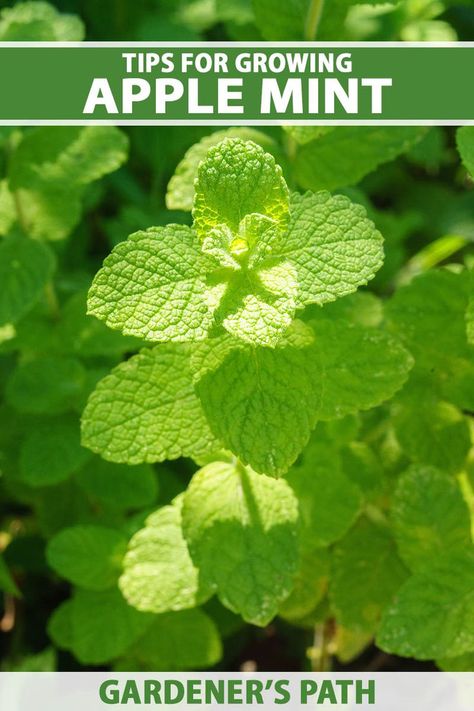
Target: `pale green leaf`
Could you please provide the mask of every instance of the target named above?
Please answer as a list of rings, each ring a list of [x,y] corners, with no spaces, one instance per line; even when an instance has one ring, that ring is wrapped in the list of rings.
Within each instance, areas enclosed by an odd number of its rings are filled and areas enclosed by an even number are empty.
[[[81,210],[81,199],[86,185],[119,168],[127,157],[128,144],[127,137],[116,127],[87,126],[83,127],[40,127],[27,133],[12,156],[9,173],[9,188],[16,193],[16,198],[21,209],[21,220],[23,226],[31,236],[42,239],[57,240],[66,237],[79,221]]]
[[[349,629],[372,632],[376,629],[381,615],[386,606],[390,603],[406,576],[406,570],[397,555],[396,547],[389,530],[374,524],[365,519],[361,519],[348,534],[334,549],[330,593],[331,602],[337,621]]]
[[[239,348],[231,351],[214,371],[206,373],[197,384],[197,391],[211,428],[218,439],[244,462],[259,472],[275,476],[284,473],[294,461],[307,442],[311,431],[316,423],[317,413],[321,403],[321,374],[314,347],[304,348],[285,347],[276,349],[264,348]]]
[[[215,589],[222,603],[230,609],[241,614],[245,620],[254,624],[264,626],[277,614],[279,604],[291,592],[293,577],[297,569],[298,540],[297,536],[298,508],[297,501],[287,483],[257,474],[239,464],[216,462],[203,468],[195,474],[184,496],[183,511],[183,530],[193,561],[198,567],[203,581]]]
[[[110,461],[135,464],[173,459],[183,456],[198,457],[219,447],[210,432],[200,404],[194,390],[189,363],[189,348],[184,344],[164,344],[151,349],[144,349],[137,355],[118,366],[100,382],[90,397],[82,417],[83,444]]]
[[[51,278],[54,270],[55,262],[53,255],[47,247],[33,240],[11,236],[0,241],[0,325],[16,322],[20,318],[35,304],[47,283]]]
[[[301,307],[309,303],[323,304],[349,294],[368,282],[382,265],[383,258],[382,237],[368,218],[364,207],[353,203],[344,195],[332,196],[325,191],[316,194],[308,193],[304,195],[292,194],[290,203],[291,213],[288,231],[275,248],[272,255],[289,261],[296,268],[298,285],[298,305]]]
[[[337,127],[332,131],[301,147],[298,152],[295,161],[296,179],[303,188],[313,190],[332,190],[357,184],[364,176],[376,169],[379,165],[395,159],[399,155],[407,151],[423,136],[425,129],[417,127],[354,126],[356,127]]]
[[[106,259],[102,268],[95,277],[88,296],[88,313],[104,321],[109,327],[119,330],[128,335],[138,336],[150,341],[179,341],[200,340],[206,338],[213,319],[206,292],[206,264],[200,255],[199,243],[193,231],[188,226],[168,225],[133,234],[125,241],[118,244]]]
[[[181,610],[195,607],[205,601],[212,592],[200,583],[199,571],[193,566],[181,529],[181,513],[179,504],[163,507],[149,516],[144,527],[132,537],[124,561],[124,570],[120,580],[120,588],[128,603],[141,611],[158,613]]]
[[[265,134],[249,127],[233,127],[228,129],[217,131],[203,138],[197,143],[190,147],[177,167],[174,174],[168,184],[166,196],[166,204],[169,210],[179,210],[192,211],[195,192],[194,184],[198,173],[198,166],[205,158],[210,148],[216,145],[226,138],[239,138],[246,141],[252,141],[271,153],[275,153],[277,148],[275,142]]]
[[[234,235],[238,235],[241,222],[246,215],[257,213],[270,218],[283,229],[288,219],[288,190],[280,167],[275,162],[274,158],[254,142],[228,138],[209,150],[205,159],[200,163],[195,187],[196,191],[193,210],[194,227],[201,241],[213,227],[222,226],[229,228]]]
[[[391,508],[391,516],[396,540],[400,556],[411,570],[417,571],[436,563],[443,554],[455,553],[469,545],[471,541],[469,511],[456,480],[444,473],[433,468],[424,466],[413,466],[400,477],[395,492]]]
[[[418,572],[405,583],[389,608],[385,612],[377,638],[377,644],[384,650],[393,654],[421,659],[431,659],[439,657],[454,657],[474,651],[474,550],[471,544],[463,553],[452,554],[440,559],[434,564]]]
[[[80,41],[84,39],[85,29],[81,20],[74,15],[59,13],[54,6],[46,2],[37,1],[33,2],[28,1],[16,3],[14,7],[3,9],[0,14],[0,41],[42,41],[46,42],[59,41]]]
[[[120,574],[122,561],[127,549],[127,540],[119,531],[102,526],[90,525],[79,525],[64,529],[50,540],[47,549],[47,562],[55,572],[75,585],[88,590],[97,591],[105,590],[116,585]]]
[[[296,306],[297,285],[296,272],[291,263],[282,262],[269,266],[265,266],[249,272],[243,271],[235,276],[215,313],[216,323],[220,321],[228,333],[248,344],[274,347],[291,325]]]

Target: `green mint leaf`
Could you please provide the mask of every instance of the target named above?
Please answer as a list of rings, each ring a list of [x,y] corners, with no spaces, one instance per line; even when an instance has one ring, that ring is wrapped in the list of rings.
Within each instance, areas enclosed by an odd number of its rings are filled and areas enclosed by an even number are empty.
[[[414,462],[434,466],[451,473],[460,472],[471,448],[470,428],[467,418],[454,406],[447,402],[438,400],[431,390],[425,386],[417,387],[416,381],[412,379],[406,393],[402,393],[400,401],[395,404],[393,410],[393,424],[396,437],[403,450]]]
[[[298,284],[298,303],[300,307],[310,303],[322,304],[346,295],[368,282],[382,265],[383,259],[382,237],[368,217],[364,208],[351,202],[346,196],[332,196],[325,191],[316,194],[308,193],[304,195],[292,193],[290,205],[291,210],[288,231],[274,251],[275,256],[289,261],[296,268]]]
[[[388,327],[400,337],[415,358],[414,374],[421,376],[432,393],[437,393],[440,398],[451,402],[464,410],[474,410],[474,348],[467,342],[466,323],[465,317],[469,299],[470,276],[468,271],[455,272],[444,269],[428,271],[413,279],[410,284],[399,289],[386,304],[385,309]]]
[[[354,522],[360,511],[362,502],[359,489],[347,478],[342,470],[341,459],[335,446],[318,441],[318,428],[303,453],[301,462],[293,466],[285,477],[293,490],[298,500],[300,512],[303,536],[320,546],[332,544],[343,536]]]
[[[52,623],[52,633],[56,635],[59,627],[63,640],[81,664],[90,665],[102,665],[122,655],[145,631],[153,619],[151,615],[140,613],[125,602],[118,588],[98,592],[83,590],[77,590],[61,618]]]
[[[2,286],[0,292],[0,325],[14,323],[27,313],[39,298],[46,285],[51,278],[55,267],[55,261],[52,252],[45,246],[33,240],[13,236],[0,240],[0,282]]]
[[[322,320],[314,321],[315,347],[319,359],[323,386],[321,401],[317,415],[319,419],[330,419],[374,407],[391,398],[403,385],[413,364],[413,359],[398,340],[381,330],[357,326],[344,321]]]
[[[54,611],[48,621],[47,628],[48,635],[55,645],[61,649],[70,651],[73,645],[72,620],[73,600],[69,599],[60,604]]]
[[[305,189],[314,190],[332,190],[357,184],[363,177],[374,170],[381,164],[392,160],[409,149],[423,136],[426,129],[418,127],[358,127],[338,127],[300,148],[295,159],[295,172],[298,183]]]
[[[88,313],[101,319],[110,327],[129,335],[142,337],[150,341],[179,341],[200,340],[206,338],[213,319],[207,296],[205,269],[206,265],[200,254],[199,243],[193,231],[187,226],[169,225],[136,233],[115,247],[94,279],[88,298]]]
[[[91,525],[79,525],[72,527],[66,528],[52,538],[47,547],[47,562],[57,574],[74,584],[87,590],[100,591],[113,587],[118,582],[122,561],[127,549],[127,540],[119,531],[101,526]]]
[[[13,7],[3,9],[0,14],[0,41],[80,41],[84,39],[85,29],[82,21],[74,15],[59,13],[53,6],[46,2],[36,2],[19,2]]]
[[[317,355],[312,347],[302,348],[285,347],[276,349],[243,347],[229,352],[216,370],[206,373],[197,384],[197,391],[210,426],[217,438],[246,464],[250,464],[256,471],[276,477],[286,472],[308,441],[310,433],[316,423],[317,413],[321,403],[322,380]]]
[[[474,650],[474,553],[471,545],[462,553],[452,554],[438,560],[435,564],[416,573],[402,587],[392,604],[385,612],[377,638],[377,644],[385,651],[402,656],[413,656],[419,659],[431,659],[444,656],[455,657]]]
[[[86,494],[101,505],[114,510],[126,510],[137,509],[151,505],[155,502],[158,490],[157,478],[152,468],[147,465],[130,466],[128,465],[111,463],[94,456],[77,474],[75,478],[76,482]]]
[[[446,474],[431,467],[421,466],[412,466],[399,479],[391,507],[391,518],[400,556],[409,568],[415,572],[436,563],[443,554],[453,554],[468,547],[471,542],[469,511],[457,481]]]
[[[265,134],[257,130],[247,127],[235,127],[217,131],[203,138],[197,143],[190,147],[177,167],[174,174],[168,184],[166,196],[166,205],[169,210],[177,210],[192,211],[195,192],[194,184],[198,173],[198,168],[201,161],[205,159],[210,148],[216,145],[226,138],[239,138],[245,141],[252,141],[260,146],[270,153],[275,154],[278,150],[275,142]]]
[[[474,174],[474,127],[470,126],[463,126],[456,131],[456,142],[463,164],[472,177]]]
[[[110,461],[132,464],[160,461],[177,458],[181,456],[199,457],[220,447],[211,434],[200,404],[194,390],[189,361],[189,347],[179,344],[164,344],[152,349],[146,349],[118,366],[99,383],[90,397],[82,418],[83,444]]]
[[[239,231],[242,219],[247,215],[255,213],[271,218],[282,229],[287,223],[289,194],[281,169],[275,162],[274,158],[253,142],[227,138],[209,150],[205,159],[200,163],[195,187],[196,191],[193,210],[194,227],[201,241],[214,227],[223,226],[228,227],[234,236],[239,240]]]
[[[406,577],[406,570],[397,555],[395,544],[388,530],[372,523],[365,519],[361,519],[342,541],[336,544],[333,555],[330,589],[331,604],[338,622],[351,630],[373,633],[376,629],[381,615]]]
[[[85,385],[86,372],[81,363],[75,358],[59,357],[42,357],[19,364],[12,374],[7,383],[6,390],[6,399],[14,408],[20,412],[35,414],[61,414],[72,409],[80,397]]]
[[[126,668],[137,668],[152,671],[192,670],[210,667],[218,663],[222,656],[222,646],[218,631],[213,621],[201,609],[193,609],[156,615],[152,624],[142,637],[127,651]]]
[[[132,537],[124,561],[124,571],[120,579],[120,588],[128,603],[141,611],[159,613],[182,610],[194,607],[205,601],[211,594],[211,590],[201,585],[199,571],[193,566],[181,528],[181,504],[163,507],[149,516],[144,527]]]
[[[299,565],[295,576],[293,589],[289,596],[280,606],[278,614],[288,622],[296,622],[311,614],[322,601],[327,590],[330,571],[330,557],[327,549],[320,547],[307,536],[303,535],[300,542],[299,555]]]
[[[279,604],[290,593],[297,564],[298,543],[297,536],[298,510],[297,501],[287,483],[259,475],[239,464],[216,462],[203,468],[195,474],[185,494],[182,513],[184,534],[194,563],[198,566],[203,582],[216,590],[222,604],[241,615],[245,620],[254,624],[264,626],[277,614]]]
[[[48,240],[59,240],[67,236],[80,219],[82,194],[87,185],[120,167],[127,157],[128,143],[126,135],[115,127],[43,127],[35,129],[25,135],[12,157],[9,173],[9,184],[21,208],[22,225],[32,237]]]
[[[278,343],[291,324],[296,306],[297,285],[296,272],[291,263],[282,262],[271,266],[263,267],[252,271],[239,273],[229,285],[227,291],[223,297],[215,314],[216,322],[221,321],[226,331],[237,338],[249,344],[273,347]]]
[[[27,435],[22,443],[20,451],[20,471],[21,481],[33,487],[38,487],[54,485],[63,481],[80,469],[91,456],[90,452],[81,446],[79,424],[76,420],[70,421],[62,421],[43,422],[34,427]]]

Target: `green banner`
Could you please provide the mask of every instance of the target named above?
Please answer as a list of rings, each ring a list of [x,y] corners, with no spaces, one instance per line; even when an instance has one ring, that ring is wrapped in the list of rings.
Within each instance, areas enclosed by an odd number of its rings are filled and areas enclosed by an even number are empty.
[[[146,43],[3,43],[0,47],[0,124],[77,123],[199,123],[221,125],[288,123],[410,123],[465,124],[474,121],[474,93],[471,88],[474,63],[474,43],[439,44],[381,43],[282,43],[257,45],[253,43]]]

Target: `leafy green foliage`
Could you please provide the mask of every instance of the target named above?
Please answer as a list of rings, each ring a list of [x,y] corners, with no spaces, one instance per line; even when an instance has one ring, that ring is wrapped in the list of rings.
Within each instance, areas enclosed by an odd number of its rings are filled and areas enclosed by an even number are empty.
[[[192,210],[195,192],[195,181],[197,177],[199,164],[205,159],[210,148],[216,145],[226,138],[240,138],[247,141],[251,141],[260,146],[270,153],[275,153],[278,149],[277,144],[264,133],[248,127],[240,127],[217,131],[191,146],[177,167],[167,187],[166,203],[169,210]]]
[[[433,468],[414,466],[400,477],[394,497],[391,512],[397,546],[401,557],[409,568],[415,572],[436,562],[444,552],[455,553],[468,547],[471,542],[469,511],[456,480]]]
[[[344,196],[332,196],[328,193],[320,192],[316,194],[307,193],[303,195],[293,194],[291,200],[291,219],[287,235],[277,251],[277,256],[287,260],[296,268],[298,284],[298,305],[303,306],[310,303],[322,304],[334,300],[354,291],[360,286],[367,283],[381,266],[383,258],[382,237],[368,218],[362,206],[353,204]]]
[[[132,358],[116,367],[114,371],[101,381],[90,398],[83,415],[83,444],[102,455],[110,461],[134,464],[172,459],[182,456],[199,457],[218,446],[210,432],[199,401],[194,391],[189,361],[189,350],[184,346],[171,344],[143,350]]]
[[[105,527],[90,525],[83,525],[64,529],[50,540],[47,551],[48,562],[57,573],[74,584],[87,590],[100,591],[113,587],[117,581],[127,543],[126,538],[117,531]]]
[[[392,160],[402,153],[407,151],[424,134],[424,129],[413,127],[337,127],[332,131],[319,136],[313,141],[307,143],[299,149],[295,161],[295,170],[298,182],[304,188],[312,190],[332,190],[357,183],[366,175],[375,169],[381,164]]]
[[[80,432],[76,421],[54,420],[47,423],[42,423],[30,432],[22,442],[19,461],[21,480],[33,487],[53,485],[65,480],[72,474],[80,469],[90,457],[90,453],[80,445]]]
[[[9,185],[21,206],[21,212],[18,217],[23,228],[36,238],[51,240],[63,239],[76,225],[80,217],[82,195],[87,185],[119,167],[126,160],[128,143],[125,136],[118,129],[111,127],[63,127],[59,130],[54,127],[41,127],[27,134],[19,145],[12,158],[9,176]]]
[[[430,568],[425,568],[411,577],[400,590],[392,605],[386,610],[377,641],[381,647],[402,655],[426,659],[445,656],[454,657],[474,650],[473,604],[474,576],[473,553],[472,548],[461,553],[438,559]]]
[[[0,324],[2,325],[15,322],[26,313],[27,313],[39,298],[44,288],[53,274],[54,266],[54,257],[47,247],[37,242],[26,239],[6,238],[0,242],[0,279],[2,286],[0,294]]]
[[[297,501],[287,483],[257,474],[237,463],[215,462],[199,470],[194,476],[184,497],[183,510],[183,531],[192,557],[202,576],[202,580],[216,591],[222,603],[230,609],[241,614],[245,620],[263,626],[273,618],[278,609],[278,605],[291,591],[293,574],[295,570],[297,547]]]
[[[183,670],[209,667],[214,665],[220,660],[222,653],[221,641],[216,627],[210,618],[200,609],[192,609],[179,612],[156,615],[152,624],[147,631],[128,652],[130,663],[139,669],[160,670],[167,671],[176,669]]]
[[[4,8],[0,14],[0,41],[81,41],[84,37],[84,27],[82,21],[74,15],[60,14],[53,6],[46,2],[37,2],[28,1],[17,3],[13,8]]]
[[[139,610],[157,613],[175,611],[195,607],[209,597],[211,591],[201,583],[199,570],[193,565],[181,531],[181,505],[177,504],[170,506],[165,506],[148,517],[145,527],[139,531],[132,537],[124,563],[124,571],[120,581],[120,587],[127,601]]]
[[[389,532],[381,526],[362,519],[335,548],[333,560],[333,573],[330,590],[331,599],[336,619],[346,627],[369,632],[375,632],[381,614],[385,608],[389,604],[406,575],[404,567],[397,555],[395,544]]]

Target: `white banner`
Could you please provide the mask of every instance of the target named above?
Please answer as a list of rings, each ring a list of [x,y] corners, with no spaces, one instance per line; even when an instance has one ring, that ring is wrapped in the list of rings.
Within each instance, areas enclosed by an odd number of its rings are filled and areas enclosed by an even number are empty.
[[[370,709],[374,711],[474,711],[474,673],[324,673],[137,673],[0,673],[0,711],[102,711],[113,706],[129,708],[162,706],[166,708],[195,710],[197,706],[251,709],[257,707],[264,710],[285,707],[292,710],[318,706],[335,709]]]

